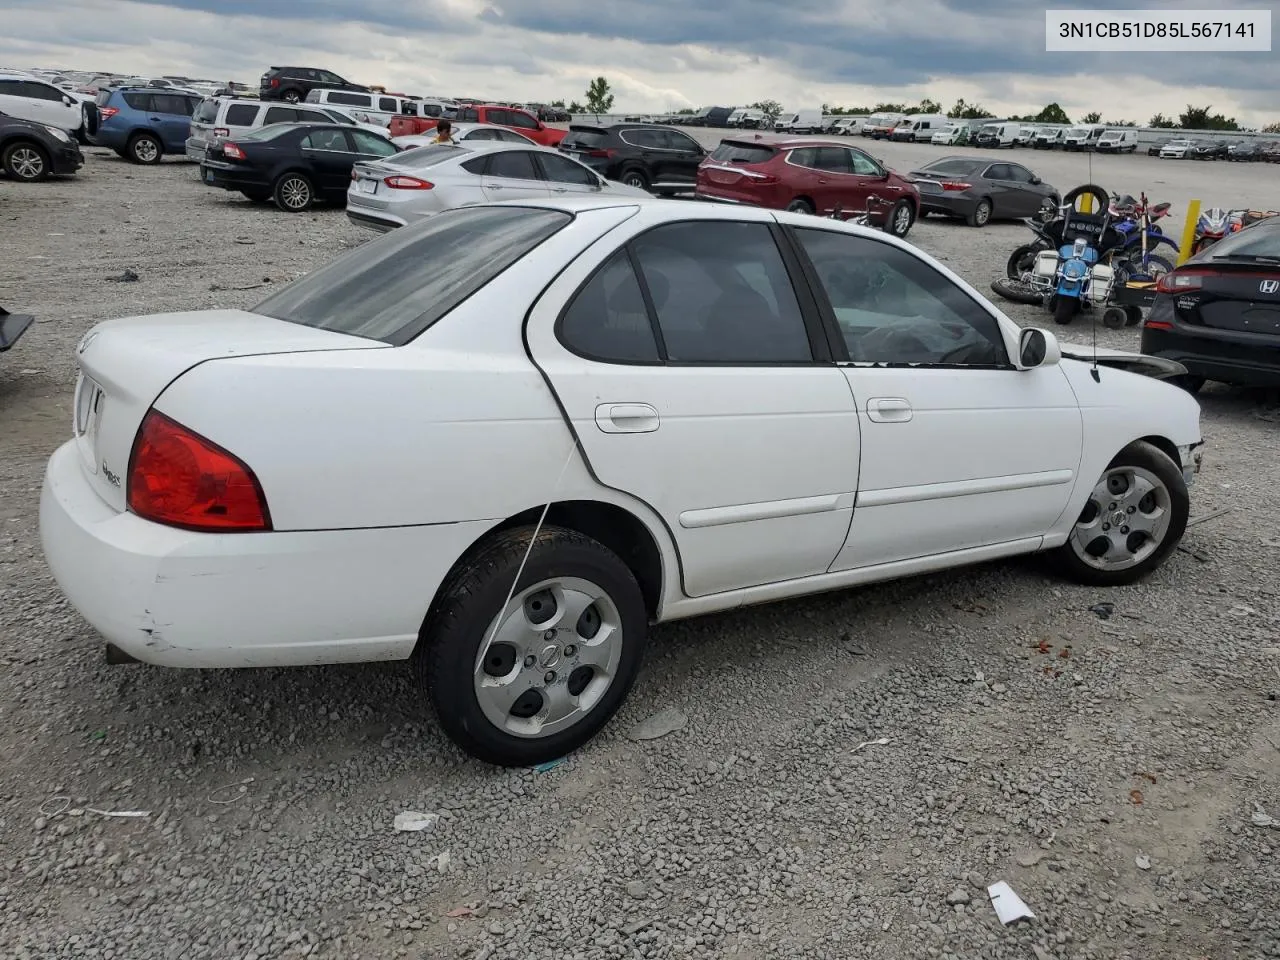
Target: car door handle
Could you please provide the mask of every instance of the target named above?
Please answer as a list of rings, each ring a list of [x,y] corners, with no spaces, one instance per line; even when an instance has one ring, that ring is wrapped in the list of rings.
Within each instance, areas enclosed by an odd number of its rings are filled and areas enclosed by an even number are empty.
[[[567,192],[567,188],[563,187],[557,188],[552,188],[552,192],[559,193],[563,193]]]
[[[486,189],[495,190],[500,190],[505,188],[500,184],[489,184]]]
[[[660,418],[657,409],[647,403],[607,403],[596,406],[595,419],[598,427],[605,433],[646,433],[656,431],[660,425]]]
[[[902,398],[872,398],[867,401],[867,415],[871,421],[881,423],[898,423],[912,421],[913,413],[911,406],[907,400]]]
[[[825,178],[819,178],[817,182],[820,184],[827,184],[829,181]]]

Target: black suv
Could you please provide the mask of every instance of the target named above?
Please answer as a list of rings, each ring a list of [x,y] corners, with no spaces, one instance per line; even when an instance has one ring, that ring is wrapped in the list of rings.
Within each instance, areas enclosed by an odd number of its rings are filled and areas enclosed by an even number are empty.
[[[335,89],[362,92],[371,92],[369,87],[351,83],[338,75],[326,70],[305,67],[273,66],[261,77],[259,97],[263,100],[282,100],[295,103],[305,100],[309,92],[314,89]]]
[[[706,150],[689,135],[666,126],[647,124],[618,124],[606,127],[573,124],[559,146],[560,150],[588,165],[607,178],[656,193],[665,194],[693,190],[698,168],[707,155]]]

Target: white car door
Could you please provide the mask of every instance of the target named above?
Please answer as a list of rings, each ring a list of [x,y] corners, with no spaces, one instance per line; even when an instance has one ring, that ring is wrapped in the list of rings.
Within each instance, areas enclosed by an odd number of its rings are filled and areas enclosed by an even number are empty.
[[[78,130],[82,123],[82,113],[79,103],[52,84],[36,80],[25,80],[23,84],[23,92],[33,105],[32,109],[38,112],[40,121],[67,131]]]
[[[799,245],[812,263],[820,285],[819,298],[849,356],[840,366],[850,382],[861,419],[862,458],[858,492],[848,541],[832,569],[848,569],[987,546],[1035,541],[1052,527],[1067,506],[1082,454],[1082,416],[1064,372],[1057,365],[1021,371],[1010,364],[1007,342],[992,311],[946,275],[904,247],[874,238],[838,233],[820,226],[794,230]]]
[[[34,99],[28,95],[25,80],[12,78],[0,79],[0,111],[12,117],[35,122],[48,123],[47,112],[41,100]]]
[[[537,152],[536,157],[551,196],[593,195],[601,192],[600,177],[582,164],[556,153],[548,152]]]
[[[678,549],[683,590],[693,597],[825,573],[845,541],[857,482],[859,452],[858,419],[846,378],[829,357],[829,347],[803,282],[796,289],[795,257],[779,245],[777,224],[764,211],[742,211],[732,222],[695,204],[674,223],[669,210],[640,203],[637,214],[601,239],[553,280],[532,311],[526,328],[531,354],[553,388],[596,480],[646,503],[662,517]]]
[[[525,199],[544,199],[550,196],[547,183],[539,174],[533,151],[515,150],[488,154],[481,181],[482,189],[486,200]]]

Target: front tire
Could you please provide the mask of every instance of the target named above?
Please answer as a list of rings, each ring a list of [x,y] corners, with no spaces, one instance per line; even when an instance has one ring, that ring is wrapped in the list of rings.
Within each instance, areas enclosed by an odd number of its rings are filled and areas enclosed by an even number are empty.
[[[44,149],[35,143],[27,141],[17,141],[6,147],[0,160],[7,175],[15,181],[30,183],[44,180],[49,177],[51,170],[50,160]]]
[[[303,212],[310,208],[314,202],[315,196],[314,189],[307,177],[299,173],[287,173],[278,179],[273,189],[272,196],[277,207],[284,212],[295,213]]]
[[[1091,586],[1119,586],[1137,582],[1159,566],[1182,538],[1189,513],[1189,498],[1181,470],[1163,451],[1141,440],[1128,445],[1113,459],[1094,488],[1067,541],[1051,554],[1064,574],[1075,581]]]
[[[915,221],[915,212],[909,200],[899,200],[891,210],[884,227],[885,231],[900,239],[905,238],[910,231]]]
[[[622,178],[622,182],[626,185],[647,191],[650,189],[648,179],[642,170],[633,169],[625,172]]]
[[[1066,325],[1071,323],[1080,309],[1080,300],[1076,297],[1054,295],[1052,309],[1054,321],[1061,325]]]
[[[647,636],[648,616],[637,580],[623,561],[605,546],[574,530],[544,526],[530,550],[532,526],[501,532],[480,547],[451,574],[427,618],[412,662],[446,734],[465,752],[482,761],[503,766],[527,766],[561,757],[587,743],[610,719],[626,697],[638,673]]]

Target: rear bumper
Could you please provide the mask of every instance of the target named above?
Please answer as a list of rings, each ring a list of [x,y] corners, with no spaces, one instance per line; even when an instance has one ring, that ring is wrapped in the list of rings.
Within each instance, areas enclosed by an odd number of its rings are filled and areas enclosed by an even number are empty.
[[[205,161],[202,157],[200,169],[201,180],[208,186],[229,190],[240,191],[248,189],[267,190],[271,188],[270,182],[254,171],[237,168],[229,164]]]
[[[348,218],[353,224],[380,232],[385,233],[405,225],[399,218],[394,219],[384,214],[362,208],[356,208],[351,205],[348,194],[348,204],[346,210]]]
[[[192,137],[188,138],[185,144],[185,151],[187,158],[197,163],[203,163],[206,155],[206,151],[209,141],[202,138]]]
[[[976,199],[969,196],[926,193],[922,191],[920,195],[920,207],[921,213],[937,213],[960,217],[966,217],[972,213],[977,204]]]
[[[42,546],[54,579],[75,608],[106,640],[140,662],[173,667],[242,667],[302,665],[401,659],[410,656],[432,597],[457,558],[494,523],[487,521],[400,528],[260,534],[206,534],[173,529],[113,510],[87,482],[74,441],[58,449],[49,461],[39,510]]]
[[[1210,380],[1246,386],[1267,387],[1280,387],[1280,343],[1270,346],[1258,343],[1258,336],[1243,335],[1237,339],[1228,332],[1215,331],[1211,336],[1188,331],[1184,324],[1172,330],[1143,327],[1140,352],[1177,361],[1186,367],[1189,374]]]

